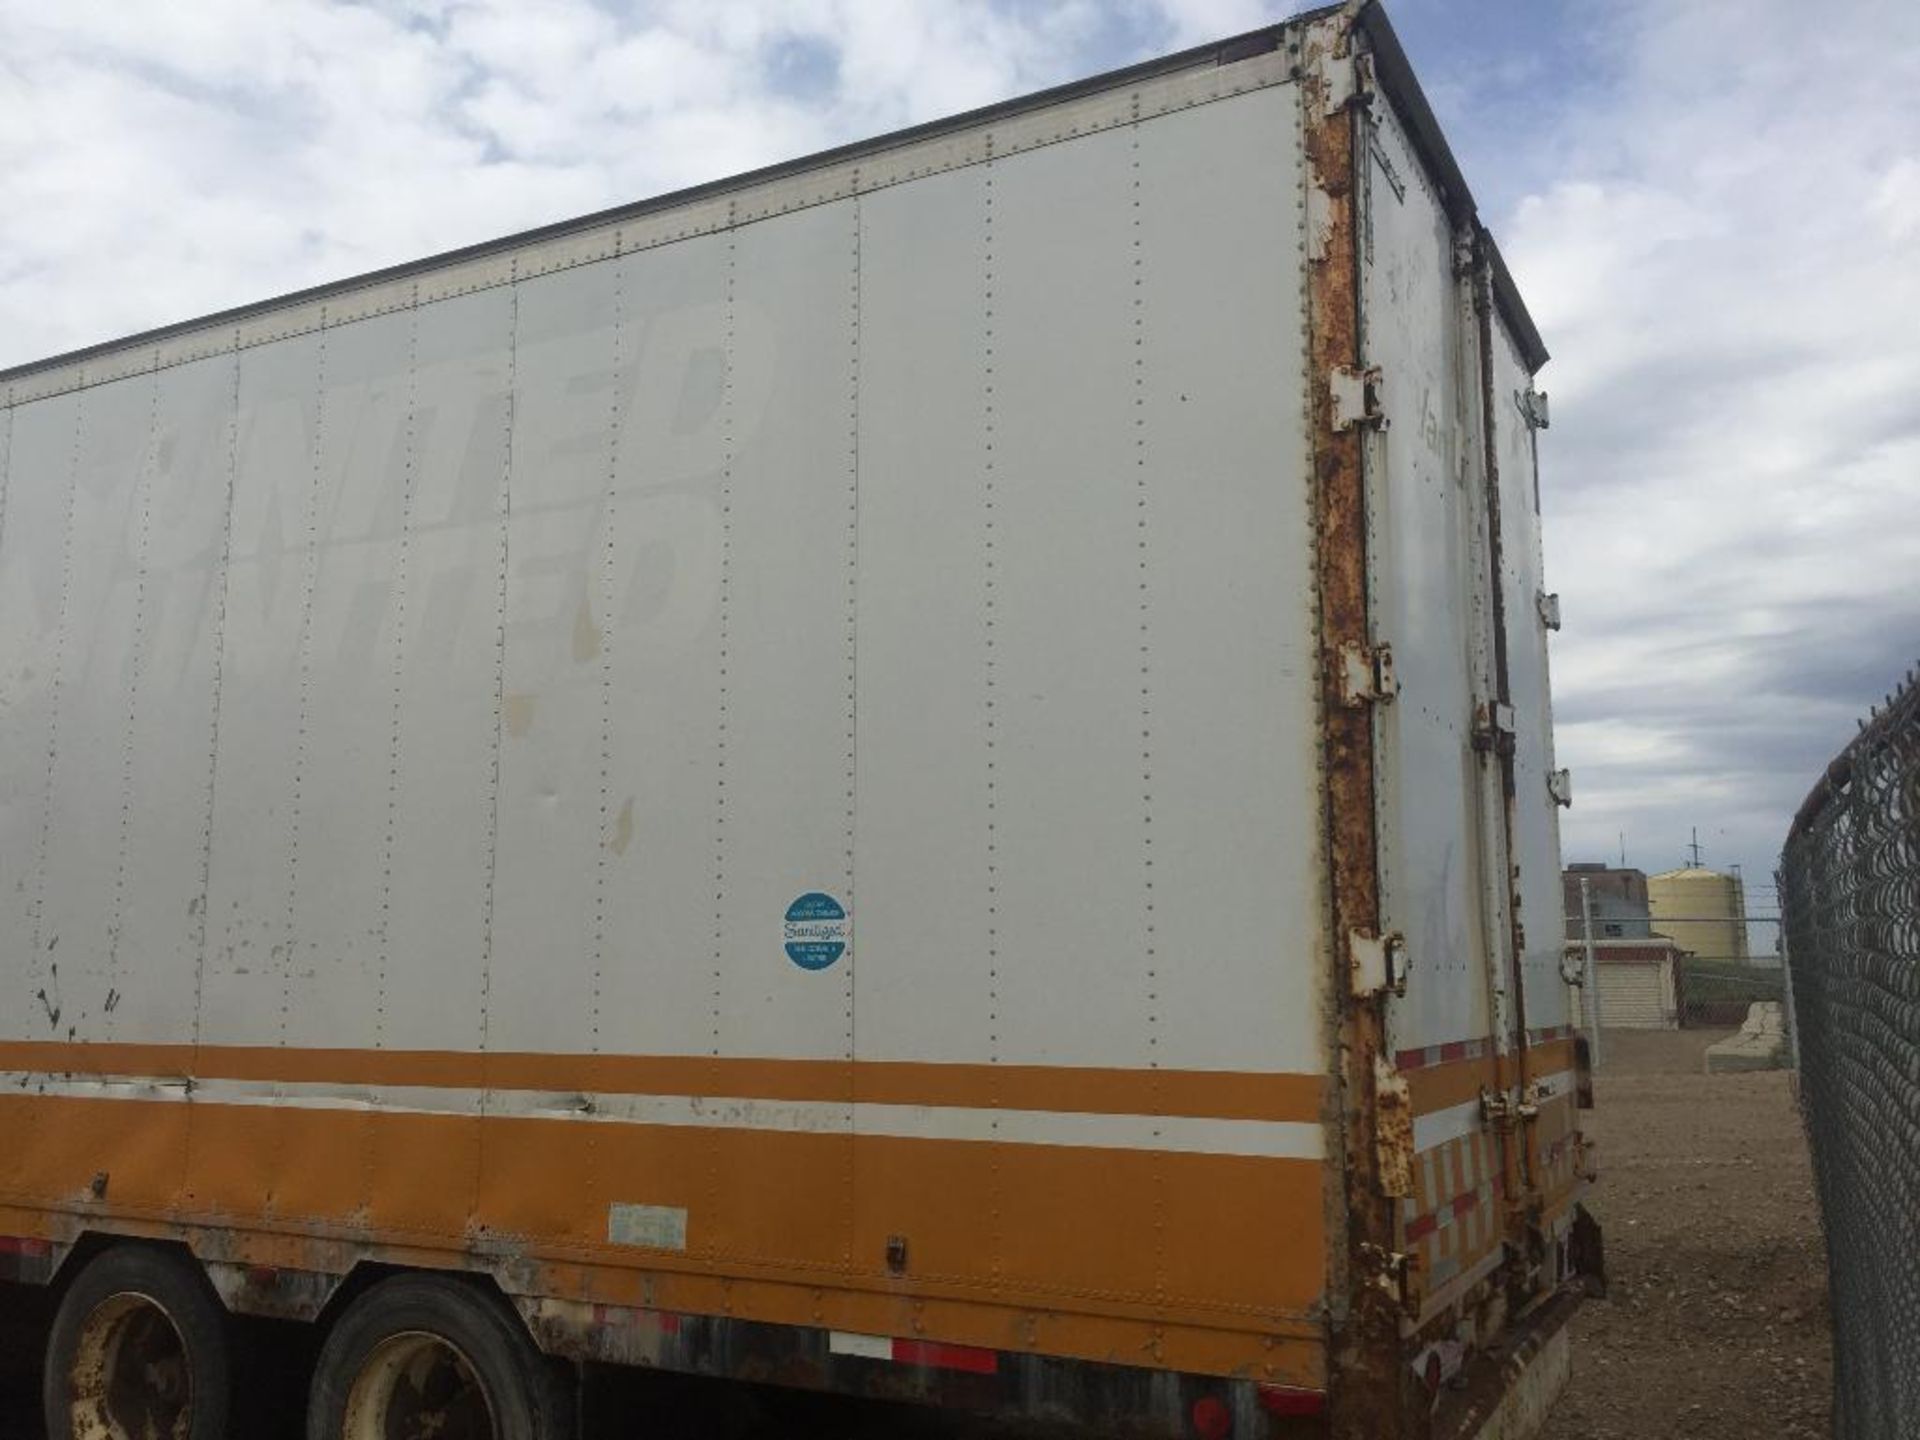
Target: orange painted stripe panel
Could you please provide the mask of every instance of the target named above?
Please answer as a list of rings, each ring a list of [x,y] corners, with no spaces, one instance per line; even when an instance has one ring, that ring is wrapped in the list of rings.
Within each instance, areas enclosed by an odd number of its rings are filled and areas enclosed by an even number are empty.
[[[166,1214],[360,1241],[405,1241],[464,1251],[476,1238],[526,1254],[683,1271],[746,1269],[822,1286],[878,1285],[897,1293],[988,1293],[1008,1303],[1097,1312],[1131,1304],[1256,1328],[1276,1316],[1309,1314],[1321,1296],[1325,1258],[1322,1170],[1315,1160],[579,1121],[0,1094],[0,1132],[15,1138],[0,1185],[10,1202],[84,1212]],[[685,1213],[685,1251],[615,1244],[609,1237],[613,1207],[637,1205]],[[906,1278],[890,1275],[885,1253],[895,1235],[909,1246]],[[103,1199],[90,1196],[97,1175],[105,1175]]]
[[[985,1108],[1312,1122],[1322,1119],[1324,1078],[1308,1074],[820,1060],[208,1046],[16,1041],[0,1043],[0,1069],[84,1075],[173,1076],[270,1082],[568,1091]]]
[[[774,1275],[744,1277],[739,1270],[678,1272],[653,1268],[645,1258],[616,1264],[517,1257],[504,1261],[428,1248],[408,1240],[372,1240],[350,1244],[279,1230],[115,1214],[85,1222],[116,1233],[185,1241],[201,1255],[244,1265],[341,1271],[359,1259],[413,1267],[494,1269],[508,1293],[649,1313],[726,1315],[783,1324],[882,1335],[918,1336],[1004,1352],[1049,1355],[1165,1370],[1239,1377],[1314,1390],[1326,1386],[1327,1358],[1322,1328],[1309,1317],[1185,1317],[1169,1310],[1117,1304],[1097,1315],[1080,1306],[1025,1306],[1003,1293],[931,1295],[919,1287],[826,1285]],[[0,1233],[71,1239],[81,1222],[77,1216],[0,1203]]]

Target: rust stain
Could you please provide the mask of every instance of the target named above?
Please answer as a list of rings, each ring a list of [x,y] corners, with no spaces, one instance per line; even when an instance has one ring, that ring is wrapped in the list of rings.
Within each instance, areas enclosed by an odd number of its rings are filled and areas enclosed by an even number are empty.
[[[513,738],[524,738],[531,730],[535,713],[535,696],[524,693],[515,693],[505,696],[503,718],[506,731]]]
[[[632,797],[628,797],[619,810],[612,837],[607,841],[608,848],[616,855],[624,855],[631,844],[634,832],[634,801]]]
[[[1382,1192],[1397,1199],[1414,1195],[1413,1160],[1415,1151],[1411,1094],[1407,1080],[1386,1057],[1375,1057],[1375,1137],[1376,1159]]]
[[[585,663],[598,657],[602,647],[602,633],[593,618],[588,601],[583,597],[577,608],[572,633],[572,658],[577,663]]]

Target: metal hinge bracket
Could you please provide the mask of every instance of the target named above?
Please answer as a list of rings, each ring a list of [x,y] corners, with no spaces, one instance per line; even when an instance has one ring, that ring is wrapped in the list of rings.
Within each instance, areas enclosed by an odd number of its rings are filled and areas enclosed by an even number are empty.
[[[1573,802],[1572,784],[1570,771],[1563,768],[1551,772],[1547,781],[1549,793],[1557,804],[1563,807],[1570,807]]]
[[[1400,688],[1394,668],[1391,646],[1385,643],[1369,646],[1348,642],[1341,647],[1340,655],[1343,703],[1352,709],[1369,704],[1392,703]]]
[[[1501,702],[1483,702],[1476,707],[1472,731],[1472,746],[1478,752],[1510,756],[1515,753],[1516,729],[1515,713],[1512,706]]]
[[[1350,935],[1350,972],[1353,995],[1360,998],[1369,998],[1387,991],[1400,998],[1406,994],[1410,959],[1405,936],[1396,931],[1379,937],[1356,929]]]
[[[1547,630],[1558,632],[1562,625],[1560,596],[1556,593],[1540,592],[1537,597],[1538,610],[1542,623]]]
[[[1332,370],[1329,377],[1334,429],[1340,431],[1357,428],[1387,429],[1388,423],[1383,406],[1383,382],[1381,368],[1373,366],[1362,369],[1340,366]]]
[[[1538,1116],[1538,1086],[1529,1085],[1518,1102],[1508,1093],[1481,1088],[1480,1105],[1483,1123],[1498,1129],[1508,1129],[1517,1121],[1530,1122]]]
[[[1542,430],[1550,427],[1549,399],[1545,392],[1530,388],[1516,393],[1516,400],[1522,414],[1530,428]]]

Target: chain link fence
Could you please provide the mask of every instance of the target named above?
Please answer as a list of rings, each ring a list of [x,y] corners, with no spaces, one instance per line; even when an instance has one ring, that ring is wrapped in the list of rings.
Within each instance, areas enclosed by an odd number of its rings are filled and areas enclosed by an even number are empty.
[[[1785,974],[1777,955],[1725,955],[1688,953],[1679,958],[1680,1025],[1684,1028],[1707,1029],[1737,1029],[1748,1021],[1755,1003],[1785,1003]],[[1772,916],[1752,915],[1745,922],[1754,926],[1771,921]]]
[[[1783,852],[1780,877],[1792,1005],[1799,1049],[1801,1096],[1826,1234],[1835,1350],[1834,1434],[1853,1440],[1892,1440],[1920,1435],[1920,686],[1910,672],[1905,686],[1833,762],[1796,817]]]

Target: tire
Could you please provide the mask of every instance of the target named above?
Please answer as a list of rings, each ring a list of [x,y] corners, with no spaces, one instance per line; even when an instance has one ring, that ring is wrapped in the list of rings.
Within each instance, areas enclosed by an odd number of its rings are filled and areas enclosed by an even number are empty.
[[[227,1440],[230,1403],[231,1347],[226,1314],[197,1264],[181,1252],[123,1243],[89,1261],[61,1298],[48,1338],[42,1385],[43,1408],[48,1440],[142,1440],[150,1434],[169,1440]]]
[[[571,1395],[560,1367],[539,1352],[518,1316],[491,1291],[459,1277],[408,1273],[381,1282],[353,1301],[332,1326],[316,1363],[307,1412],[307,1440],[403,1440],[416,1434],[431,1434],[444,1440],[573,1440]]]

